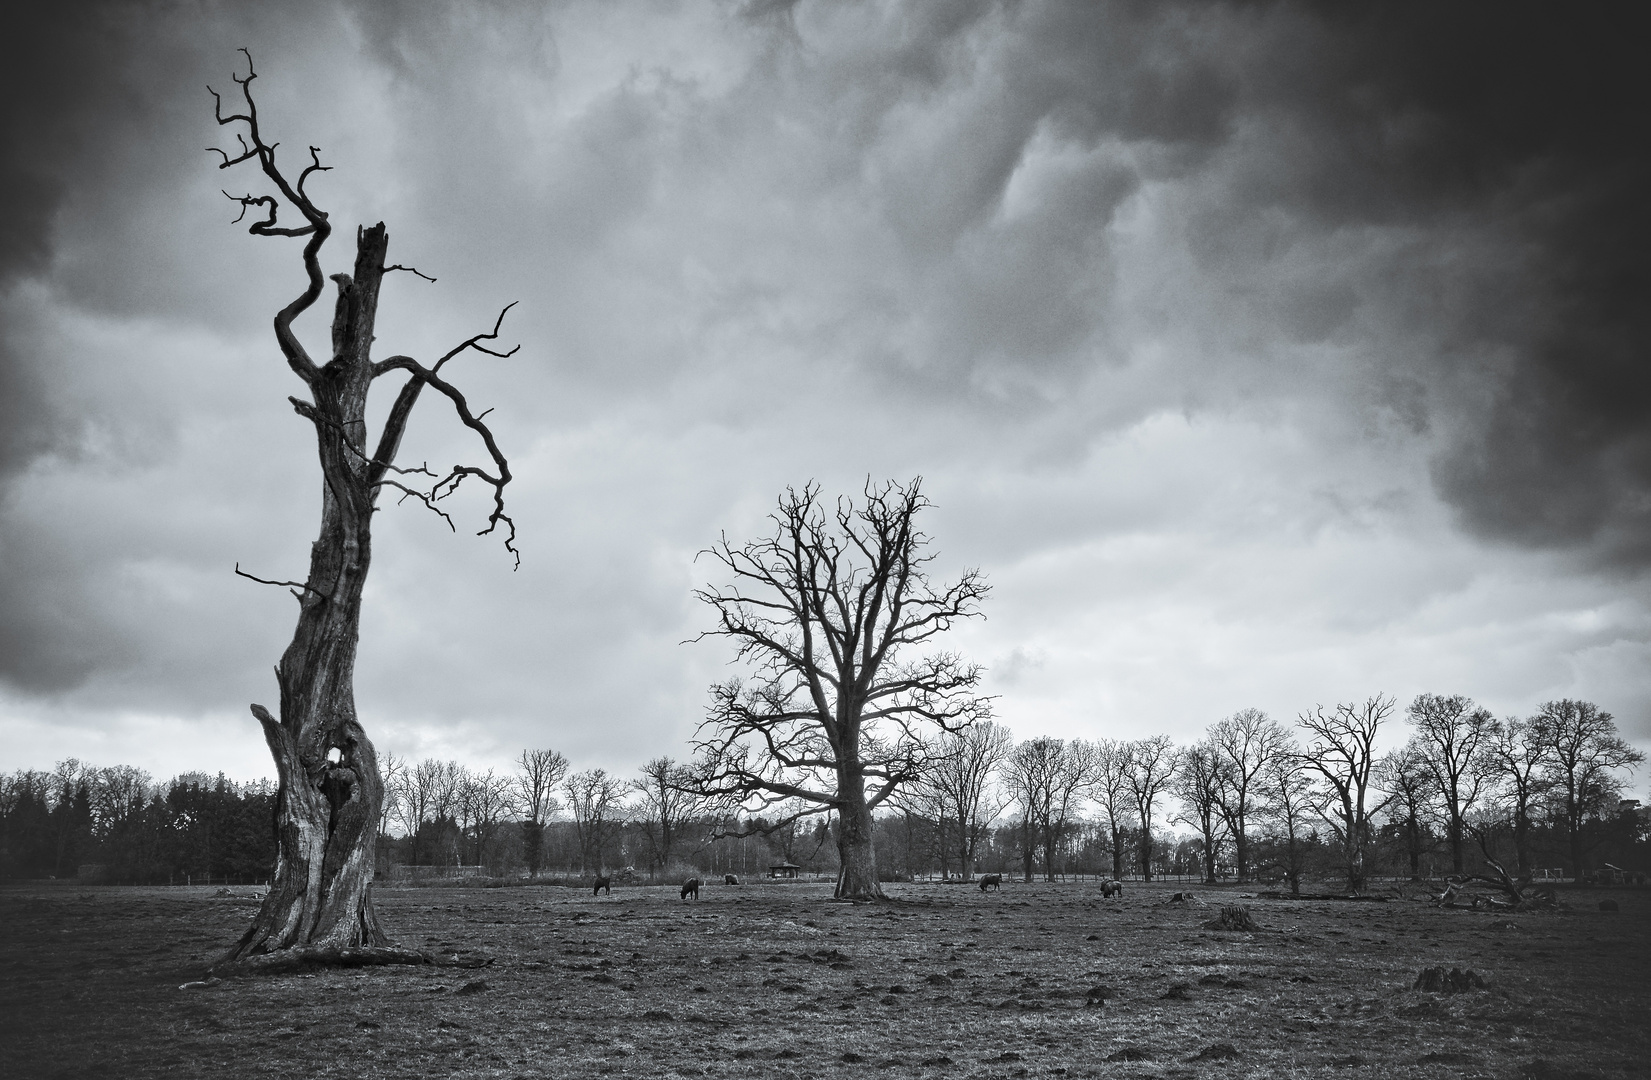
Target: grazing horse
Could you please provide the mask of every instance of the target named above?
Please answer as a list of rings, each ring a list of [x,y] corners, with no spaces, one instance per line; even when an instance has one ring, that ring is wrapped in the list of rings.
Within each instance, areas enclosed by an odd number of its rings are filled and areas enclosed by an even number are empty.
[[[980,884],[980,888],[983,892],[989,889],[1000,889],[1002,882],[1002,874],[988,874],[981,877]]]
[[[1115,895],[1121,897],[1122,889],[1121,881],[1113,880],[1108,880],[1101,883],[1101,887],[1103,898],[1109,898]]]
[[[680,898],[685,900],[692,896],[695,900],[699,899],[699,890],[701,886],[701,881],[697,878],[690,878],[682,885],[681,889]]]
[[[740,883],[736,875],[730,873],[725,875],[725,885],[734,886],[738,886]]]
[[[600,894],[603,890],[607,890],[611,896],[611,885],[612,875],[606,876],[599,876],[595,878],[593,892],[593,896]]]

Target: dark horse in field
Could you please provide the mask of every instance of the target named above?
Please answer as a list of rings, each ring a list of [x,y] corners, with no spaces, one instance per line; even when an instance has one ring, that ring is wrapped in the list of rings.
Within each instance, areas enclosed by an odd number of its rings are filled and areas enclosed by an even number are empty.
[[[989,889],[1000,889],[1002,882],[1002,874],[988,874],[982,876],[980,880],[980,888],[983,892]]]
[[[682,884],[680,898],[685,900],[692,896],[695,900],[699,899],[699,891],[702,883],[700,879],[696,878],[691,878]]]
[[[597,876],[594,881],[593,896],[600,894],[603,890],[607,890],[611,896],[611,875],[606,876]]]

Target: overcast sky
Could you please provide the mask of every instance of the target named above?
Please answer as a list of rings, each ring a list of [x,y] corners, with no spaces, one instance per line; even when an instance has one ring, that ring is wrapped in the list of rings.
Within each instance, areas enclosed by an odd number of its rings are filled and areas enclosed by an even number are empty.
[[[1278,717],[1375,694],[1465,693],[1504,717],[1563,696],[1593,700],[1651,750],[1651,413],[1644,37],[1583,6],[1041,3],[601,3],[66,3],[4,37],[0,241],[0,768],[47,767],[60,758],[255,777],[274,773],[248,703],[276,704],[273,671],[297,615],[290,595],[233,576],[302,577],[320,506],[313,436],[285,400],[302,389],[278,355],[268,321],[303,285],[298,242],[249,237],[223,194],[264,190],[250,166],[219,172],[209,84],[226,92],[252,50],[263,127],[290,166],[313,143],[333,169],[308,185],[335,225],[326,269],[347,270],[353,224],[387,223],[391,257],[439,279],[391,278],[379,321],[380,348],[429,358],[490,324],[507,301],[511,360],[469,356],[448,369],[490,419],[512,464],[520,571],[467,501],[456,533],[410,505],[380,514],[358,666],[358,709],[380,751],[501,768],[528,745],[627,773],[655,754],[682,756],[729,648],[687,643],[712,617],[690,594],[716,570],[698,549],[755,535],[786,484],[856,492],[867,479],[924,477],[942,576],[976,565],[994,585],[984,621],[956,632],[1016,735],[1195,738],[1210,722],[1251,705]],[[403,455],[440,464],[475,458],[474,445],[427,399]],[[330,302],[300,326],[321,349]]]

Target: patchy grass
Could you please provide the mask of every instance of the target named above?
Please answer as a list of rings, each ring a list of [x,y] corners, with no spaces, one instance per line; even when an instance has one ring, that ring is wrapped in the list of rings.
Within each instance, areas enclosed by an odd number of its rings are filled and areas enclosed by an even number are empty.
[[[238,979],[180,991],[245,925],[257,903],[204,889],[35,887],[0,890],[0,1074],[9,1077],[559,1077],[600,1075],[750,1077],[1370,1077],[1622,1078],[1647,1076],[1651,1060],[1651,893],[1614,889],[1620,912],[1597,911],[1603,891],[1568,894],[1568,910],[1514,915],[1436,909],[1425,904],[1243,899],[1233,890],[1206,890],[1207,904],[1165,904],[1175,887],[1129,886],[1123,899],[1103,900],[1096,885],[1007,884],[1000,894],[944,885],[893,886],[889,905],[836,904],[824,885],[705,886],[701,902],[680,902],[674,886],[619,888],[600,899],[562,888],[388,888],[377,894],[382,919],[404,945],[497,958],[487,969],[391,968]],[[1411,989],[1418,972],[1432,966],[1469,968],[1488,979],[1486,989],[1443,996]],[[1203,927],[1231,902],[1244,902],[1261,928],[1253,933]]]

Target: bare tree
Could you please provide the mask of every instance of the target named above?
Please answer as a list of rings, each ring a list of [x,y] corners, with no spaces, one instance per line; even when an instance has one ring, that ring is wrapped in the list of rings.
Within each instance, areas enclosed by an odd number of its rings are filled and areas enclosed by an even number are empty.
[[[1091,788],[1091,796],[1099,807],[1105,820],[1112,861],[1112,876],[1120,880],[1124,875],[1123,834],[1130,821],[1130,808],[1133,802],[1128,776],[1128,759],[1127,744],[1116,740],[1102,739],[1096,743],[1096,757],[1095,778]]]
[[[461,832],[468,832],[473,845],[474,858],[472,865],[484,866],[486,849],[513,805],[511,777],[497,775],[490,769],[482,774],[466,773],[461,780],[457,793],[457,801],[462,823]]]
[[[1511,716],[1502,723],[1490,748],[1489,757],[1497,802],[1504,807],[1515,849],[1516,871],[1519,879],[1528,881],[1532,875],[1531,838],[1534,816],[1545,789],[1545,773],[1549,760],[1551,738],[1546,728],[1546,720],[1540,715],[1527,720]]]
[[[966,880],[972,880],[978,843],[989,834],[991,824],[1002,811],[1005,803],[992,792],[991,780],[1014,746],[1009,729],[984,720],[958,733],[941,733],[929,755],[929,766],[922,780],[937,810],[937,820],[944,821],[948,816],[958,825],[957,850],[961,875]]]
[[[1156,800],[1169,790],[1174,779],[1178,762],[1173,744],[1167,735],[1158,735],[1126,743],[1123,774],[1140,828],[1139,860],[1144,880],[1152,881],[1153,823]]]
[[[419,860],[420,847],[424,840],[424,825],[436,822],[449,815],[458,779],[457,763],[426,759],[409,769],[404,769],[399,781],[399,792],[393,803],[397,818],[411,840],[411,860],[415,875]]]
[[[1182,800],[1183,812],[1179,819],[1199,830],[1203,845],[1204,874],[1206,883],[1216,883],[1219,851],[1225,819],[1221,800],[1224,790],[1231,787],[1226,773],[1230,766],[1222,752],[1207,740],[1182,751],[1176,773],[1174,792]],[[1256,776],[1245,784],[1247,810],[1255,796]]]
[[[398,805],[404,785],[403,778],[407,768],[405,760],[389,753],[384,759],[382,765],[382,787],[384,791],[384,799],[378,824],[378,831],[381,836],[387,835],[392,821],[399,819]]]
[[[617,825],[623,821],[625,808],[623,804],[624,784],[600,767],[571,775],[563,782],[580,847],[582,871],[601,874],[605,868],[606,848]]]
[[[1363,891],[1367,875],[1367,856],[1372,818],[1384,808],[1391,797],[1377,799],[1373,781],[1376,764],[1375,741],[1382,722],[1393,713],[1394,699],[1378,694],[1362,703],[1339,704],[1327,715],[1320,705],[1313,712],[1300,714],[1299,722],[1314,738],[1302,761],[1326,783],[1328,797],[1321,815],[1334,832],[1342,848],[1350,890],[1356,894]]]
[[[1426,754],[1413,738],[1405,746],[1384,756],[1378,764],[1375,780],[1391,797],[1388,807],[1388,818],[1399,827],[1404,839],[1411,881],[1421,881],[1420,860],[1428,845],[1427,822],[1433,813],[1439,790],[1434,771],[1429,765]]]
[[[518,760],[515,787],[516,805],[523,818],[521,825],[524,854],[529,870],[530,879],[535,878],[542,865],[545,823],[559,806],[553,793],[562,782],[569,767],[569,761],[559,752],[549,749],[529,750],[524,748]]]
[[[1249,833],[1256,799],[1254,788],[1271,759],[1292,742],[1288,730],[1258,709],[1247,708],[1211,726],[1209,732],[1208,747],[1217,757],[1214,775],[1218,782],[1217,805],[1233,839],[1238,881],[1244,881],[1250,878]]]
[[[256,580],[289,587],[300,603],[297,629],[277,668],[279,720],[261,705],[253,705],[280,777],[275,820],[279,853],[271,885],[256,919],[220,963],[243,961],[265,954],[287,953],[270,963],[335,960],[347,949],[355,960],[425,961],[422,952],[392,949],[371,901],[375,840],[384,793],[375,751],[356,715],[353,688],[362,595],[371,559],[371,524],[379,492],[389,487],[450,518],[436,504],[469,477],[492,487],[493,506],[483,533],[503,528],[506,548],[514,553],[514,525],[506,514],[502,495],[512,475],[491,430],[441,371],[450,360],[469,350],[499,355],[482,344],[496,339],[503,312],[491,331],[469,338],[428,366],[408,356],[372,358],[378,302],[384,275],[407,267],[386,265],[387,236],[383,223],[357,231],[353,273],[333,273],[337,294],[327,361],[317,364],[293,329],[294,320],[320,300],[327,280],[319,258],[333,226],[305,187],[325,167],[316,147],[294,181],[276,163],[276,144],[265,140],[250,87],[256,76],[248,52],[248,75],[235,77],[245,109],[225,115],[222,99],[214,92],[216,122],[239,129],[235,154],[219,150],[224,170],[251,160],[274,192],[230,197],[246,214],[261,215],[248,228],[257,237],[307,238],[301,256],[307,284],[274,318],[274,331],[281,353],[310,396],[288,398],[296,412],[313,425],[323,476],[321,525],[304,582]],[[448,399],[461,423],[479,436],[492,466],[459,465],[445,473],[394,464],[408,419],[426,386]],[[406,376],[373,447],[368,443],[368,395],[375,380],[398,371]],[[277,223],[282,208],[295,212],[301,221],[287,226]]]
[[[1589,816],[1601,813],[1620,790],[1617,772],[1631,769],[1645,757],[1618,736],[1613,716],[1589,702],[1564,699],[1545,703],[1540,710],[1541,733],[1546,743],[1547,761],[1546,774],[1555,799],[1558,818],[1566,834],[1573,874],[1579,879],[1585,875],[1583,860],[1583,825]]]
[[[1259,790],[1263,797],[1261,808],[1263,818],[1270,826],[1283,848],[1283,858],[1278,864],[1290,885],[1292,896],[1299,896],[1304,867],[1304,848],[1311,835],[1309,819],[1316,815],[1313,786],[1306,772],[1302,755],[1292,739],[1270,762],[1261,773]]]
[[[1486,709],[1476,708],[1470,699],[1457,694],[1448,696],[1425,693],[1417,696],[1408,708],[1408,716],[1417,733],[1417,746],[1439,791],[1454,874],[1465,873],[1465,820],[1486,786],[1490,768],[1488,753],[1496,738],[1497,723]]]
[[[1076,809],[1093,779],[1096,755],[1094,746],[1081,740],[1068,741],[1042,737],[1019,743],[1008,756],[1004,776],[1010,790],[1023,809],[1028,855],[1037,841],[1041,839],[1046,880],[1054,881],[1057,873],[1057,855],[1069,816]],[[1031,880],[1032,862],[1028,856],[1025,867],[1027,880]]]
[[[928,504],[917,481],[866,486],[862,501],[842,498],[831,511],[822,506],[817,485],[787,490],[772,518],[773,535],[735,547],[725,537],[708,553],[732,575],[734,583],[695,594],[717,610],[718,626],[699,637],[730,637],[752,678],[717,685],[695,744],[702,792],[707,796],[766,806],[785,799],[801,799],[812,812],[837,814],[838,898],[882,898],[875,856],[873,812],[900,787],[922,774],[925,750],[921,727],[959,730],[990,715],[990,700],[975,695],[982,671],[955,654],[934,649],[935,639],[961,619],[975,616],[989,589],[976,570],[967,570],[953,583],[935,586],[926,571],[934,556],[915,519]]]
[[[704,810],[704,802],[696,793],[696,777],[693,770],[667,756],[652,759],[642,767],[642,777],[631,782],[631,788],[638,796],[637,815],[654,856],[653,863],[658,870],[668,870],[676,847],[688,822]]]

